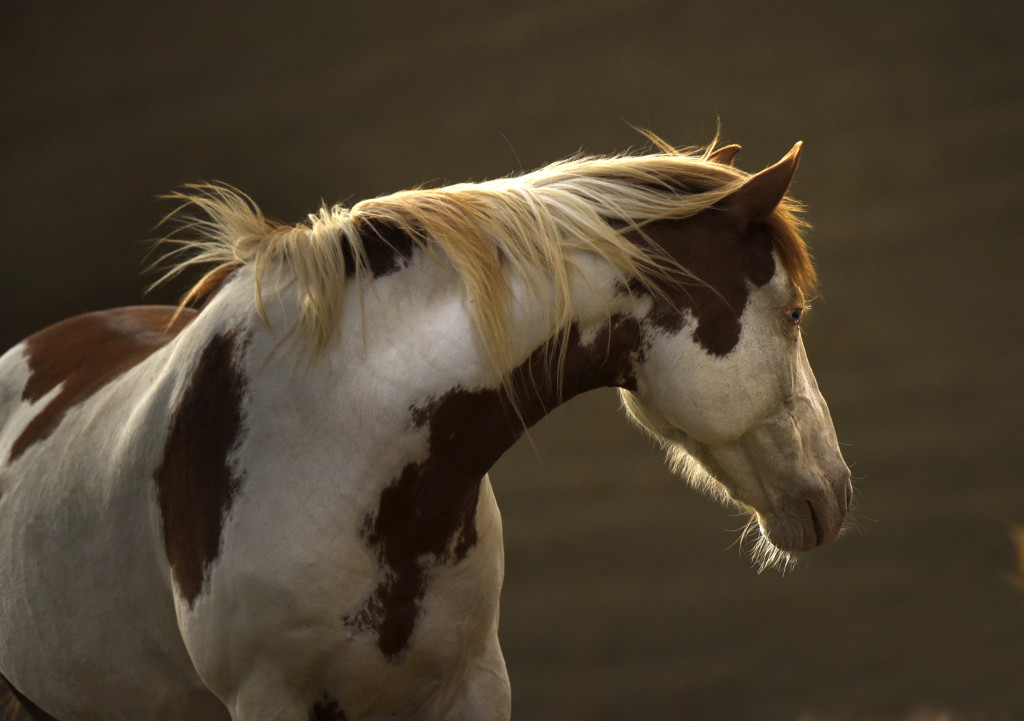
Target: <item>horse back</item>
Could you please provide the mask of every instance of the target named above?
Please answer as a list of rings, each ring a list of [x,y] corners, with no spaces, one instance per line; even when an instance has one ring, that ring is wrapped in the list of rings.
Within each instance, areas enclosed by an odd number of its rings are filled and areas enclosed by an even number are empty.
[[[168,343],[191,321],[196,313],[188,310],[177,313],[175,308],[162,306],[138,306],[83,314],[60,322],[34,334],[13,349],[8,355],[21,355],[24,361],[19,379],[0,378],[5,387],[1,398],[4,402],[3,421],[22,402],[34,405],[49,396],[48,400],[10,442],[6,462],[13,463],[32,445],[49,437],[60,424],[69,410],[86,400],[103,387]]]

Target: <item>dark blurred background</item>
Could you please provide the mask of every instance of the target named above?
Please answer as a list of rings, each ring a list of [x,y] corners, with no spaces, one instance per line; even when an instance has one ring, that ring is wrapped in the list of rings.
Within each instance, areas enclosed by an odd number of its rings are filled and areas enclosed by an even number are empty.
[[[592,393],[557,411],[502,460],[492,475],[506,522],[508,578],[503,598],[502,639],[513,685],[514,719],[524,720],[897,718],[929,708],[968,718],[1024,718],[1024,595],[1009,579],[1018,563],[1010,529],[1024,522],[1024,420],[1021,196],[1024,191],[1024,11],[1019,3],[656,2],[318,2],[34,3],[12,0],[0,8],[0,339],[4,348],[45,324],[82,311],[140,302],[150,278],[139,275],[155,223],[168,208],[155,197],[189,180],[220,179],[248,191],[274,218],[297,221],[324,201],[353,201],[419,184],[490,178],[527,169],[578,151],[613,153],[642,143],[628,123],[650,128],[677,145],[708,143],[721,119],[724,141],[744,144],[737,164],[752,172],[779,158],[799,139],[806,147],[792,193],[807,202],[824,290],[806,331],[806,345],[859,485],[854,532],[806,557],[794,573],[757,575],[733,544],[745,520],[693,492],[664,469],[660,453],[622,419],[614,393]],[[152,302],[174,302],[180,284],[150,294]]]

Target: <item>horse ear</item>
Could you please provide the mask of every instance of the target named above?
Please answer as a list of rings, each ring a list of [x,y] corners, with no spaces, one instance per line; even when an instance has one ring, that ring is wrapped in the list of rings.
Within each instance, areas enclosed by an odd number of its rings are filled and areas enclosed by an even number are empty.
[[[726,198],[725,205],[736,215],[740,228],[746,228],[749,223],[766,219],[781,201],[787,192],[798,165],[802,142],[797,142],[787,155],[775,164],[748,178],[739,189]]]
[[[741,146],[736,144],[731,144],[716,149],[707,156],[707,161],[731,166],[736,155],[741,150]]]

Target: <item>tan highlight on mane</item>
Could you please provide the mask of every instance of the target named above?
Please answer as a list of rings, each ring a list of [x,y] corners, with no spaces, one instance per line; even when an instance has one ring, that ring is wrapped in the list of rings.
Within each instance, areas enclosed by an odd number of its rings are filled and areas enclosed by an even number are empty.
[[[168,216],[178,223],[177,233],[167,239],[180,246],[168,256],[175,263],[161,281],[194,265],[213,266],[183,299],[182,306],[202,297],[231,271],[247,264],[254,268],[256,306],[265,319],[262,285],[272,274],[288,274],[295,282],[301,309],[293,331],[316,352],[324,348],[336,332],[346,274],[364,278],[368,265],[359,229],[373,220],[399,228],[429,255],[446,258],[462,282],[474,328],[493,368],[504,378],[516,361],[509,357],[508,328],[509,278],[517,278],[529,292],[554,292],[553,326],[561,334],[570,326],[573,259],[577,252],[597,254],[625,280],[632,279],[654,292],[667,280],[697,280],[666,257],[657,257],[626,239],[625,234],[655,220],[688,218],[712,206],[736,190],[749,175],[730,166],[708,161],[714,142],[702,152],[676,150],[651,134],[647,134],[660,150],[651,154],[572,157],[523,175],[482,182],[404,191],[360,202],[349,208],[339,204],[322,207],[304,223],[290,226],[267,220],[249,197],[225,185],[194,185],[171,196],[183,204]],[[795,284],[807,295],[815,289],[815,272],[803,238],[799,205],[787,198],[768,219],[780,261]],[[356,268],[346,268],[345,257],[355,259]]]

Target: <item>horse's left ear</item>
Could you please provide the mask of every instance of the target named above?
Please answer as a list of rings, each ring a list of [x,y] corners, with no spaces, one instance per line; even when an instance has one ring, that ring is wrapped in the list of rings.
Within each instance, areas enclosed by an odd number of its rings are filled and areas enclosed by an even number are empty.
[[[797,142],[787,155],[775,164],[748,178],[739,189],[727,197],[722,203],[736,216],[740,229],[744,229],[752,222],[765,220],[784,198],[798,166],[802,142]]]

